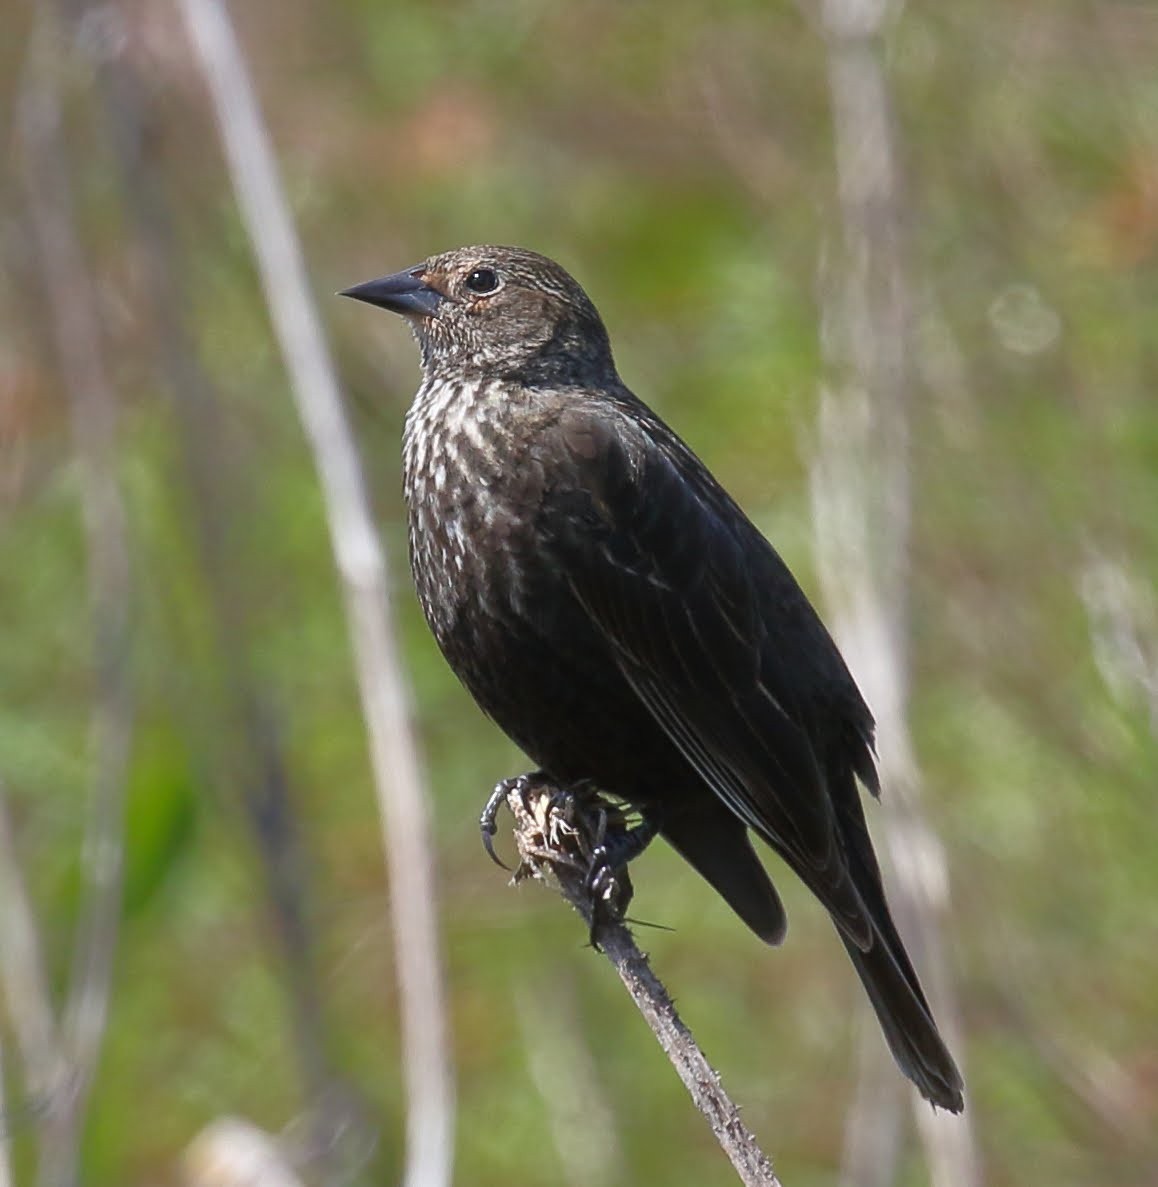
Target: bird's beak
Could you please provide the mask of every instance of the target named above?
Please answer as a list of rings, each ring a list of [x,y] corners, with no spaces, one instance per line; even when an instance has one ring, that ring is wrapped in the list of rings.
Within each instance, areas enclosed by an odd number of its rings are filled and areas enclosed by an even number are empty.
[[[338,294],[381,307],[409,318],[434,316],[444,298],[436,289],[425,283],[423,268],[417,267],[360,284],[342,291]]]

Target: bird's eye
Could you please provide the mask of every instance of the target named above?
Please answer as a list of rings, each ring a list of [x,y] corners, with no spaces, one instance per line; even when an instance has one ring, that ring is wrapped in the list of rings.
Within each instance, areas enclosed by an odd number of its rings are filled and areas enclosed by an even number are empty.
[[[474,293],[483,295],[495,292],[499,286],[499,277],[494,270],[487,268],[478,268],[471,272],[466,279],[466,287]]]

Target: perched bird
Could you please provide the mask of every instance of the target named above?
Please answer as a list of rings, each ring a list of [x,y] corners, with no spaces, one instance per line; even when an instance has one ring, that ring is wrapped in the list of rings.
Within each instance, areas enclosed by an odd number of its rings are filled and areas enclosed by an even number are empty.
[[[602,319],[580,285],[562,267],[530,250],[475,245],[435,256],[410,269],[348,289],[343,294],[405,316],[421,346],[422,382],[406,420],[403,463],[411,564],[424,614],[449,664],[485,711],[558,785],[590,784],[627,802],[712,885],[759,938],[778,945],[786,933],[785,910],[749,839],[753,832],[776,851],[827,909],[866,989],[897,1064],[932,1104],[957,1113],[963,1108],[962,1079],[936,1028],[924,993],[890,916],[857,785],[879,794],[873,751],[874,721],[829,634],[782,560],[687,445],[620,381]]]

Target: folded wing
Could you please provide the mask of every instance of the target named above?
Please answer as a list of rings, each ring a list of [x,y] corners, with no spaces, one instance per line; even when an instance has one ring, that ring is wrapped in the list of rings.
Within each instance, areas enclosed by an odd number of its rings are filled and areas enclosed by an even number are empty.
[[[834,804],[809,729],[810,696],[803,692],[817,683],[814,671],[800,669],[796,657],[808,651],[788,636],[795,626],[818,633],[824,647],[833,647],[783,563],[677,440],[647,438],[647,426],[634,417],[608,423],[606,407],[589,416],[580,405],[566,412],[557,426],[566,464],[558,468],[544,521],[556,526],[548,541],[575,595],[609,645],[626,680],[669,739],[733,816],[778,850],[828,908],[848,941],[863,949],[872,944],[872,922],[851,877],[837,827]],[[752,531],[740,539],[736,524]]]

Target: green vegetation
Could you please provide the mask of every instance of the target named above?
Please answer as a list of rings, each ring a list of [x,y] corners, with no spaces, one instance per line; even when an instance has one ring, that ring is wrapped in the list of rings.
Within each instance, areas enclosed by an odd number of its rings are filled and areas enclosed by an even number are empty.
[[[911,262],[921,338],[913,406],[912,719],[929,817],[947,848],[953,891],[945,938],[964,1013],[968,1104],[989,1184],[1142,1184],[1158,1164],[1158,831],[1158,120],[1158,20],[1144,3],[974,3],[905,8],[885,44],[909,180]],[[456,1183],[568,1182],[534,1065],[540,1036],[559,1026],[587,1053],[569,1085],[581,1142],[607,1149],[603,1183],[726,1185],[732,1173],[579,923],[537,887],[512,892],[479,847],[476,815],[492,783],[526,765],[459,689],[434,649],[405,581],[398,447],[418,364],[402,326],[326,294],[464,242],[517,242],[555,256],[583,282],[607,319],[623,376],[703,455],[815,594],[807,468],[820,378],[816,263],[838,231],[824,45],[794,4],[452,0],[415,4],[235,3],[336,352],[395,571],[406,657],[432,794],[459,1104]],[[248,767],[228,685],[239,655],[222,645],[197,541],[197,514],[143,284],[141,242],[125,206],[88,68],[71,59],[65,120],[76,203],[120,407],[119,472],[131,520],[133,673],[138,709],[129,791],[125,899],[108,1030],[82,1156],[86,1184],[173,1182],[179,1151],[214,1117],[235,1112],[277,1132],[304,1108],[285,964],[240,789]],[[136,10],[123,52],[149,94],[148,163],[172,205],[192,334],[217,391],[215,478],[228,511],[222,550],[249,676],[271,713],[306,859],[300,873],[330,1065],[360,1097],[381,1139],[359,1182],[399,1181],[404,1111],[383,861],[347,638],[319,496],[184,33],[168,7]],[[0,772],[55,991],[66,986],[78,908],[94,678],[77,465],[21,188],[8,178],[0,287]],[[786,871],[775,870],[793,923],[785,948],[766,952],[673,854],[656,848],[636,866],[634,915],[661,925],[641,941],[789,1187],[834,1183],[854,1081],[859,990],[830,926]],[[12,1031],[0,1014],[17,1181],[30,1181],[36,1110],[21,1094]],[[16,109],[30,5],[0,14],[6,114]],[[914,1139],[898,1183],[927,1182]]]

